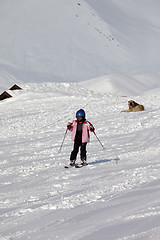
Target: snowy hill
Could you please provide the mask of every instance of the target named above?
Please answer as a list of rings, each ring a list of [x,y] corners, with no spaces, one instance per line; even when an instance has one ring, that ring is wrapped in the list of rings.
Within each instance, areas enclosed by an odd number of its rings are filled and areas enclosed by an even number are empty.
[[[134,100],[144,104],[146,111],[137,113],[121,113],[120,111],[127,108],[127,98],[109,95],[105,93],[98,93],[83,88],[76,83],[36,83],[22,85],[24,91],[14,91],[14,97],[0,102],[1,115],[0,122],[1,127],[0,140],[0,162],[1,168],[0,173],[1,211],[0,239],[5,240],[31,239],[48,240],[54,239],[79,240],[143,240],[159,240],[160,232],[159,224],[160,220],[160,181],[159,176],[160,166],[159,162],[160,150],[160,95],[148,94],[141,96],[134,97]],[[69,131],[67,135],[61,153],[58,154],[66,128],[66,123],[75,118],[75,111],[83,107],[87,115],[87,119],[94,124],[97,135],[106,148],[104,151],[95,136],[91,133],[91,141],[87,147],[88,165],[80,169],[64,169],[64,165],[69,163],[69,156],[73,146]],[[76,162],[80,162],[79,155]]]
[[[43,0],[38,0],[10,1],[6,0],[5,2],[1,3],[0,14],[1,37],[0,42],[1,47],[0,52],[0,64],[2,68],[21,79],[25,81],[62,81],[69,82],[88,79],[97,75],[99,76],[105,74],[108,67],[107,72],[110,72],[125,61],[125,53],[123,48],[112,34],[108,26],[85,1],[78,2],[74,0],[70,0],[66,2],[62,0],[56,1],[45,0],[45,5]]]
[[[100,77],[98,78],[92,79],[78,83],[82,86],[91,90],[108,93],[109,94],[121,96],[124,95],[129,97],[130,96],[141,95],[148,91],[158,92],[159,91],[156,89],[160,87],[160,76],[152,75],[123,75],[117,74],[119,75],[112,74],[114,75],[109,75]]]
[[[104,0],[98,1],[83,0],[77,1],[73,0],[65,1],[62,0],[56,1],[45,0],[45,5],[43,0],[18,0],[14,1],[6,0],[0,2],[0,72],[9,74],[21,82],[71,82],[88,80],[106,75],[120,74],[125,75],[129,75],[134,74],[143,75],[147,74],[156,75],[160,74],[159,68],[160,56],[160,45],[159,41],[160,35],[160,24],[159,17],[160,5],[159,1],[153,0],[147,1],[147,5],[145,0],[125,1]],[[0,79],[0,85],[3,80]]]
[[[112,0],[101,0],[99,5],[99,1],[93,0],[86,0],[98,13],[102,18],[109,26],[113,34],[120,43],[121,46],[125,46],[125,49],[128,54],[127,60],[125,64],[126,69],[125,72],[140,74],[152,74],[159,73],[160,50],[160,44],[159,40],[160,36],[160,2],[157,0],[150,1],[152,0],[118,0],[120,1]],[[118,70],[122,73],[120,67]]]
[[[56,240],[153,240],[160,240],[160,180],[159,176],[160,166],[159,160],[160,152],[160,86],[159,55],[160,23],[159,18],[160,4],[158,0],[126,0],[79,0],[44,0],[0,0],[0,91],[8,90],[15,82],[24,90],[8,91],[13,97],[0,102],[1,113],[0,118],[0,216],[1,220],[0,229],[0,240]],[[65,169],[64,166],[69,163],[69,157],[73,147],[69,131],[65,136],[67,122],[72,121],[75,117],[75,113],[80,107],[86,111],[87,119],[93,123],[97,135],[105,148],[103,149],[95,135],[91,133],[91,141],[87,146],[87,157],[88,165],[80,169],[73,168]],[[130,98],[145,106],[145,111],[133,113],[121,113],[121,110],[128,109],[127,103]],[[60,154],[59,150],[64,138],[64,143]],[[77,164],[81,160],[78,155]]]

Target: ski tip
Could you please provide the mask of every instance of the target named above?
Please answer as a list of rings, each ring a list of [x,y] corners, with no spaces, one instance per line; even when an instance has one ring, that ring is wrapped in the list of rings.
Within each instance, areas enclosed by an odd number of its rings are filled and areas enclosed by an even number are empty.
[[[75,166],[76,165],[71,166],[73,165],[65,165],[64,168],[71,168]]]

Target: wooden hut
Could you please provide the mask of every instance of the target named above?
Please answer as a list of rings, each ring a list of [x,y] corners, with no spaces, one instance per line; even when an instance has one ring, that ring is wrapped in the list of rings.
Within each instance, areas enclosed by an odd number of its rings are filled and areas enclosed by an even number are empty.
[[[21,86],[20,88],[17,84],[15,84],[8,90],[22,90]]]
[[[8,92],[4,91],[0,96],[0,101],[5,99],[8,98],[12,97]]]

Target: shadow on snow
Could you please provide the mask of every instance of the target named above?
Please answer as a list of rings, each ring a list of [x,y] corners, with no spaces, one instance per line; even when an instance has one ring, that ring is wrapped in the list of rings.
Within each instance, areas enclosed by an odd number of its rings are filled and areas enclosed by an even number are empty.
[[[115,157],[117,158],[107,159],[98,160],[91,162],[89,162],[88,165],[91,165],[103,163],[114,161],[115,161],[117,165],[120,160],[120,158],[119,157]]]

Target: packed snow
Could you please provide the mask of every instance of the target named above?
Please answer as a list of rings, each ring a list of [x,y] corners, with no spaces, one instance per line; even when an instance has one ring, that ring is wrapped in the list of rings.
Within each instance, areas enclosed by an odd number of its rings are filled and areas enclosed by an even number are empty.
[[[159,161],[160,151],[160,95],[148,94],[134,97],[134,100],[145,106],[145,111],[134,113],[121,113],[120,111],[127,108],[128,97],[107,94],[89,90],[76,83],[37,83],[22,85],[23,90],[16,90],[13,97],[0,102],[1,114],[0,162],[1,166],[1,240],[20,239],[93,239],[121,240],[130,239],[151,239],[158,240],[160,235],[159,221],[160,217],[160,181],[159,177],[160,165]],[[75,111],[80,108],[85,109],[88,120],[92,122],[95,127],[97,136],[105,147],[104,151],[93,133],[91,136],[91,142],[87,145],[88,165],[80,169],[73,168],[65,170],[64,166],[69,163],[69,156],[73,146],[69,131],[67,134],[60,154],[58,153],[66,130],[66,124],[75,118]],[[78,156],[77,163],[81,161]]]
[[[98,240],[160,240],[160,234],[160,125],[160,115],[159,28],[159,15],[160,3],[156,0],[119,0],[83,1],[67,0],[45,0],[45,5],[43,0],[0,0],[0,92],[6,91],[13,97],[0,101],[0,218],[0,240],[7,240]],[[68,164],[73,145],[70,131],[65,136],[67,123],[75,119],[76,110],[85,109],[87,119],[94,125],[96,136],[91,132],[91,141],[87,145],[87,159],[88,165],[81,168],[63,168]],[[145,111],[128,113],[120,111],[128,109],[128,100],[133,100],[145,106]],[[23,90],[8,91],[13,84],[18,84]],[[78,153],[77,163],[80,163],[80,157]]]

